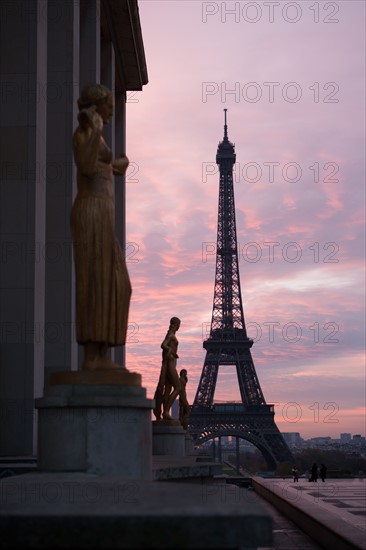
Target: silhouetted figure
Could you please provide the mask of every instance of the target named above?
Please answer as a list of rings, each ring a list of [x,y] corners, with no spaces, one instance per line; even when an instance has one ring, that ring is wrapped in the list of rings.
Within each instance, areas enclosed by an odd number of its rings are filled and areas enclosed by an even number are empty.
[[[298,482],[299,481],[299,477],[298,470],[295,465],[292,469],[293,480],[294,482]]]
[[[309,481],[312,482],[317,482],[318,476],[318,470],[317,465],[318,464],[314,463],[311,468],[311,475]]]
[[[180,371],[180,376],[179,380],[180,380],[181,389],[179,395],[179,420],[184,430],[188,431],[188,421],[190,413],[190,407],[187,399],[186,390],[186,386],[188,381],[187,372],[186,368]]]
[[[322,463],[319,471],[321,480],[324,482],[326,477],[327,471],[327,467],[323,464]]]
[[[172,420],[169,412],[172,405],[181,390],[180,382],[176,368],[176,364],[179,357],[177,353],[178,345],[176,334],[180,326],[180,319],[173,316],[170,320],[170,325],[164,340],[161,345],[162,351],[162,365],[158,385],[156,389],[154,397],[155,403],[154,414],[157,420],[161,420],[162,410],[163,406],[163,420]]]

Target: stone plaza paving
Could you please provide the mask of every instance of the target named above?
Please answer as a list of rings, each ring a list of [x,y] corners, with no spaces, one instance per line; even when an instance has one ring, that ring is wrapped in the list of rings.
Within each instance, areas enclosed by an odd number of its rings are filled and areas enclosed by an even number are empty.
[[[324,548],[335,549],[357,548],[366,549],[366,479],[328,479],[324,482],[309,483],[307,479],[300,479],[299,483],[295,483],[290,479],[266,479],[255,477],[253,481],[255,491],[266,499],[290,519],[314,540],[320,543]]]
[[[276,508],[263,498],[256,495],[260,503],[272,518],[272,538],[273,536],[272,546],[259,548],[258,550],[323,550],[323,547],[318,544],[294,523],[279,512]]]
[[[189,468],[186,460],[168,466],[166,478],[173,481],[146,481],[106,477],[82,473],[33,473],[11,476],[0,480],[0,547],[9,549],[25,547],[37,550],[47,550],[51,548],[100,550],[141,548],[160,549],[181,548],[217,550],[268,547],[272,544],[272,521],[270,516],[258,502],[253,490],[249,500],[243,489],[215,480],[208,469],[209,465],[202,465],[202,474],[210,477],[200,477],[197,464],[192,463],[191,479],[185,477]],[[158,461],[157,472],[162,472],[164,460]]]

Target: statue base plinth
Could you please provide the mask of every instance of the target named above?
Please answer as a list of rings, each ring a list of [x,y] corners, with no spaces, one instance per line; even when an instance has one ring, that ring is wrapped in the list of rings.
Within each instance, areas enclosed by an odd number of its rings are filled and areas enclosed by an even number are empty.
[[[153,422],[153,455],[185,456],[185,433],[179,421],[172,419],[170,420],[159,420]]]
[[[117,369],[99,369],[91,370],[69,371],[58,372],[50,374],[49,385],[55,385],[85,384],[90,385],[126,385],[141,386],[141,375],[134,372],[130,372],[122,368]]]
[[[179,420],[172,418],[170,419],[161,419],[153,421],[153,426],[181,426],[181,424]]]
[[[186,431],[185,434],[185,454],[188,455],[194,453],[194,444],[192,436]]]
[[[141,377],[135,373],[106,372],[95,371],[85,372],[54,373],[44,396],[35,400],[35,405],[38,410],[38,470],[45,472],[84,472],[103,476],[112,475],[127,479],[138,479],[147,480],[152,478],[152,442],[151,411],[155,401],[146,398],[146,391],[138,382]]]

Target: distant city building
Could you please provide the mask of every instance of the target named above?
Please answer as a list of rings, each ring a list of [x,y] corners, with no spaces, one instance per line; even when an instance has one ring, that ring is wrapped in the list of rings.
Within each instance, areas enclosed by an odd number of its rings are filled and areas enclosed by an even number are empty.
[[[340,441],[342,444],[349,443],[350,443],[352,438],[351,433],[341,433],[340,436]]]
[[[329,436],[325,436],[321,437],[317,437],[311,438],[307,441],[313,445],[318,446],[328,445],[332,442],[332,438]]]
[[[365,437],[361,436],[361,434],[354,434],[352,440],[352,444],[361,445],[365,444],[366,441]]]
[[[301,437],[299,432],[281,432],[283,437],[290,448],[291,447],[299,447],[302,445],[303,441]]]

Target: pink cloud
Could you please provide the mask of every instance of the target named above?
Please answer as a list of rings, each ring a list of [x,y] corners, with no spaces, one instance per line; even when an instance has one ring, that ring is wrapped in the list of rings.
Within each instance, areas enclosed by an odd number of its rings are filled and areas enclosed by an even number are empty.
[[[193,401],[206,353],[201,344],[211,317],[215,268],[215,254],[201,255],[215,246],[218,196],[218,173],[204,174],[208,162],[214,171],[217,144],[223,135],[223,107],[229,108],[229,138],[236,143],[237,163],[234,179],[241,282],[246,322],[254,335],[256,322],[262,330],[262,337],[253,347],[254,360],[266,399],[285,403],[296,400],[304,409],[304,416],[298,424],[283,422],[281,408],[275,417],[281,429],[320,435],[337,435],[340,431],[364,433],[361,423],[364,396],[359,393],[363,383],[360,367],[364,344],[363,296],[364,270],[361,251],[364,247],[364,117],[363,4],[355,1],[342,5],[338,24],[313,23],[313,12],[304,6],[302,20],[292,26],[280,19],[272,25],[263,19],[255,24],[228,22],[224,25],[218,17],[202,23],[202,2],[139,2],[150,81],[135,103],[128,104],[127,154],[138,165],[137,182],[127,182],[127,240],[138,245],[137,263],[128,263],[133,289],[129,322],[137,324],[137,341],[127,343],[127,367],[141,372],[149,395],[153,396],[161,364],[161,344],[171,315],[181,315],[180,361],[189,371],[188,396]],[[315,403],[340,402],[339,424],[313,423],[309,406]],[[298,82],[302,90],[301,100],[295,104],[284,100],[282,93],[285,82]],[[223,373],[221,395],[230,400],[238,394],[235,376]],[[257,82],[262,91],[262,99],[251,103],[242,98],[245,82]],[[291,321],[301,326],[301,340],[292,342],[283,338],[283,328]],[[323,89],[327,82],[335,82],[339,88],[335,104],[323,101],[332,88]],[[216,82],[220,91],[202,100],[202,83]],[[268,81],[279,82],[273,104],[266,99]],[[324,342],[331,333],[331,322],[339,325],[339,343]],[[295,163],[301,168],[299,181],[287,181],[285,176],[295,177],[293,168],[286,172],[287,163]],[[255,163],[262,173],[258,181],[253,181],[254,168],[246,170],[247,163]],[[232,88],[239,81],[240,96],[220,94],[223,90]],[[297,249],[289,243],[296,243],[302,254],[297,262],[290,262]],[[275,322],[273,343],[268,340],[269,323]],[[319,83],[319,102],[314,101],[315,82]],[[276,163],[271,182],[268,163]],[[277,243],[271,256],[268,243]],[[292,339],[294,326],[285,335]],[[337,165],[339,172],[331,175]]]

